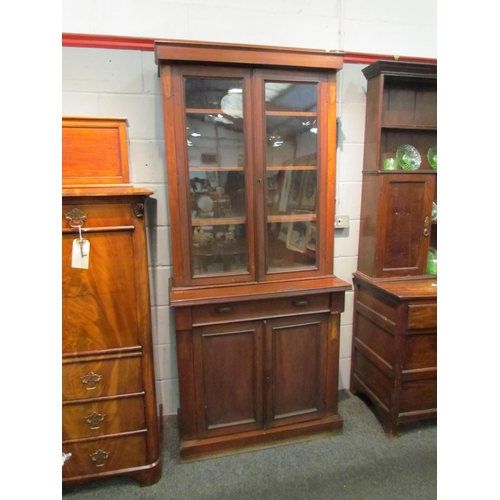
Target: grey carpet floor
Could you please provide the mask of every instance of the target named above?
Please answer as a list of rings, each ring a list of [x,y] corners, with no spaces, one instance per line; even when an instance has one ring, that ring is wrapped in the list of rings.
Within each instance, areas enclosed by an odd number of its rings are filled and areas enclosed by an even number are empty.
[[[175,417],[165,418],[163,457],[163,474],[161,480],[153,486],[141,487],[132,479],[126,477],[98,480],[71,488],[63,493],[63,500],[147,500],[365,500],[431,500],[437,498],[437,430],[436,421],[418,423],[404,430],[396,440],[387,438],[374,411],[364,400],[352,395],[347,391],[341,391],[339,398],[339,412],[344,418],[343,434],[262,450],[182,464],[178,460],[178,436]]]

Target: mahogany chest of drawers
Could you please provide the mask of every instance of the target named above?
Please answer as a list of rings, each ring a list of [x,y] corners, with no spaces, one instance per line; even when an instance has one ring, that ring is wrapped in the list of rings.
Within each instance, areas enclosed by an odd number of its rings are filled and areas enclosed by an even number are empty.
[[[156,483],[161,475],[158,414],[156,405],[151,327],[144,208],[145,200],[151,192],[129,186],[63,188],[62,209],[62,449],[64,458],[62,470],[63,486],[99,477],[120,474],[131,475],[143,485]],[[87,267],[75,267],[75,251],[77,266],[83,264],[77,253],[84,250],[87,254]]]

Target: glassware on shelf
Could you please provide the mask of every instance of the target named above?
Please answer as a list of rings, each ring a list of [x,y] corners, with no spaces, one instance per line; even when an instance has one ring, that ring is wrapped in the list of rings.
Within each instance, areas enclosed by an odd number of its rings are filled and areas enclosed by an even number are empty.
[[[417,149],[413,145],[405,144],[398,147],[396,152],[396,156],[398,160],[398,164],[402,169],[407,170],[419,170],[421,163],[421,158],[420,154]]]
[[[428,149],[427,158],[430,166],[435,170],[437,170],[437,146],[434,146]]]
[[[397,170],[398,165],[398,161],[395,154],[393,153],[385,153],[383,157],[383,169],[387,171],[392,171]]]
[[[437,275],[437,251],[434,247],[430,247],[428,253],[427,270],[428,274],[435,275]]]
[[[433,202],[432,204],[432,208],[431,217],[432,221],[437,221],[437,206],[436,202]]]

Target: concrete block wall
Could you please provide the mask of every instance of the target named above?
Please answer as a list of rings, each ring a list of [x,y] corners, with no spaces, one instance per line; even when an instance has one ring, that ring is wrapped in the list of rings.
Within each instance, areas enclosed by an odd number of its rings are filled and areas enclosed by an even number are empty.
[[[166,179],[162,108],[159,80],[153,52],[143,51],[78,48],[64,47],[62,54],[63,83],[62,102],[62,114],[66,116],[93,116],[126,117],[128,121],[130,176],[133,184],[151,189],[154,193],[148,203],[147,224],[154,350],[158,400],[163,404],[165,414],[176,413],[178,406],[178,389],[175,336],[172,311],[169,306],[168,281],[171,274],[170,233]],[[335,230],[334,274],[348,282],[352,282],[352,273],[356,270],[358,245],[365,106],[365,80],[361,72],[362,65],[345,65],[338,75],[338,107],[340,123],[338,150],[337,197],[337,213],[350,216],[350,228]],[[353,308],[353,292],[346,292],[346,311],[341,316],[340,372],[339,387],[343,389],[349,387]]]

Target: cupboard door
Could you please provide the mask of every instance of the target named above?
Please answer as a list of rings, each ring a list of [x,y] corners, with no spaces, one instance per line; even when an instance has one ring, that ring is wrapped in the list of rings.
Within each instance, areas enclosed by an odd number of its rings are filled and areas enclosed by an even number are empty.
[[[380,250],[377,257],[378,277],[422,275],[426,273],[429,239],[432,229],[432,222],[431,217],[435,178],[431,175],[403,175],[384,175],[382,185],[382,199],[379,241],[377,246]]]
[[[266,322],[266,351],[265,372],[266,394],[266,426],[270,428],[320,418],[325,415],[328,326],[329,314],[315,314],[291,318],[282,318]]]
[[[193,338],[197,413],[198,417],[198,437],[210,437],[254,430],[262,428],[262,322],[257,321],[193,328]]]

